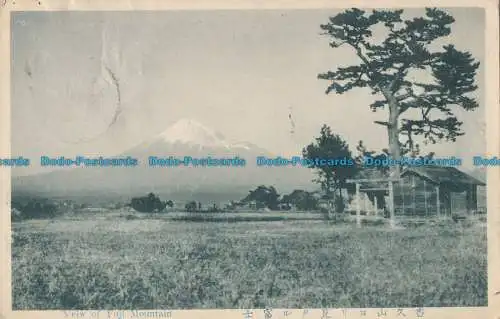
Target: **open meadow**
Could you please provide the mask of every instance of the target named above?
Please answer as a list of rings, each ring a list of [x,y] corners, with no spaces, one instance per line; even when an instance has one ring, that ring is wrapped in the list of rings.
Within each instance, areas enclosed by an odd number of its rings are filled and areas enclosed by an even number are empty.
[[[12,266],[13,309],[175,309],[198,308],[261,308],[384,307],[483,306],[487,304],[487,277],[486,222],[475,221],[464,224],[448,221],[431,225],[391,230],[384,226],[364,226],[358,229],[353,224],[329,224],[325,221],[310,218],[278,221],[200,222],[148,218],[129,219],[117,216],[98,219],[97,215],[83,218],[21,221],[13,223]]]

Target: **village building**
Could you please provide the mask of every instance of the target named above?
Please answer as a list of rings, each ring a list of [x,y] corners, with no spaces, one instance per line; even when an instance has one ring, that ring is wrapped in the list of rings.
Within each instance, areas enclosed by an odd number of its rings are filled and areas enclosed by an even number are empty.
[[[482,211],[484,207],[478,208],[478,187],[487,186],[484,182],[454,167],[430,166],[415,166],[413,167],[405,167],[401,172],[399,178],[393,179],[393,195],[394,214],[402,216],[443,216],[455,214],[474,214]],[[361,214],[372,214],[377,215],[382,211],[386,214],[390,203],[388,182],[391,177],[389,173],[374,169],[364,169],[347,187],[349,195],[349,211],[362,210]]]

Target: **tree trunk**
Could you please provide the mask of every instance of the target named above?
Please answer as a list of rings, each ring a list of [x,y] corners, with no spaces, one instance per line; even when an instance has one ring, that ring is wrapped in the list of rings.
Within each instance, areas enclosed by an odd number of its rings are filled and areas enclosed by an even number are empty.
[[[389,152],[392,160],[401,160],[401,152],[399,140],[399,129],[398,125],[399,113],[399,105],[395,97],[391,93],[385,92],[385,96],[388,102],[389,106],[389,119],[387,127],[388,131],[389,148]],[[394,205],[393,186],[393,182],[389,181],[390,220],[390,224],[391,228],[395,227]],[[391,179],[395,180],[400,178],[400,165],[394,165],[390,167]]]
[[[399,139],[399,128],[398,124],[399,114],[399,106],[396,100],[393,96],[388,96],[389,110],[389,121],[387,127],[388,132],[389,150],[391,159],[398,160],[401,158],[401,153]],[[390,167],[394,177],[399,177],[400,169],[399,165],[395,165]]]

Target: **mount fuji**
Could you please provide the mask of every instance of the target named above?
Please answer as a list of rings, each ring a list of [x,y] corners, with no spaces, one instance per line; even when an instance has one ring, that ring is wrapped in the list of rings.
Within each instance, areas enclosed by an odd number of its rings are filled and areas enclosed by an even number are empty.
[[[155,137],[126,152],[126,154],[133,154],[147,151],[150,155],[155,154],[167,154],[179,156],[188,155],[193,152],[197,153],[199,151],[207,155],[207,151],[211,153],[215,152],[220,153],[250,151],[254,153],[261,153],[268,156],[270,152],[255,145],[247,142],[227,140],[221,133],[207,127],[195,120],[191,119],[181,119]],[[182,153],[184,151],[189,153]]]
[[[36,175],[13,178],[12,183],[13,192],[34,193],[55,196],[75,196],[82,195],[94,197],[115,195],[123,197],[152,192],[177,200],[224,201],[238,199],[247,194],[249,190],[259,185],[273,185],[282,193],[298,188],[311,188],[313,176],[311,170],[299,167],[257,167],[256,158],[262,156],[274,158],[278,156],[252,143],[227,139],[219,132],[208,127],[193,119],[181,119],[159,134],[115,157],[130,157],[138,159],[139,165],[135,167],[91,167],[64,169]],[[182,165],[177,167],[150,167],[147,160],[150,156],[161,158],[190,156],[194,158],[231,158],[238,157],[246,160],[246,165],[238,167],[195,167]]]

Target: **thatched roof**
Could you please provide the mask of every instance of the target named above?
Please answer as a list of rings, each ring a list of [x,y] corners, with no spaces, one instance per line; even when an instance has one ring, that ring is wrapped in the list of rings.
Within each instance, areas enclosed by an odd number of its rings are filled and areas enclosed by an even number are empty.
[[[401,175],[402,177],[409,174],[414,174],[419,176],[437,185],[447,184],[454,185],[478,185],[485,186],[485,183],[463,172],[454,167],[430,166],[420,166],[418,167],[407,167],[402,171]]]

